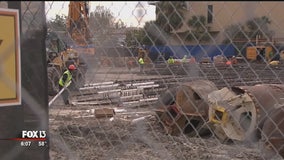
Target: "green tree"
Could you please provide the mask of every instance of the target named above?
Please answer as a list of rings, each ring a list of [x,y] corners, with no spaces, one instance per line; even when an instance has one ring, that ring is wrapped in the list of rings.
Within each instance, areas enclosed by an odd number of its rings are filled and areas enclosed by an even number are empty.
[[[107,9],[103,6],[97,6],[95,10],[96,11],[91,12],[90,15],[89,22],[90,28],[95,34],[98,33],[106,32],[106,30],[111,28],[115,27],[114,18],[113,13],[108,9]]]
[[[191,30],[186,38],[186,39],[191,41],[194,40],[199,41],[197,42],[204,41],[209,41],[210,39],[210,34],[206,26],[207,25],[206,21],[206,17],[202,15],[198,16],[194,16],[190,19],[189,19],[187,23]]]
[[[47,21],[47,25],[48,29],[55,31],[66,31],[66,18],[68,18],[64,15],[60,15],[56,14],[55,19],[50,19],[52,20]]]
[[[255,39],[258,34],[260,37],[269,38],[273,35],[273,31],[269,30],[269,24],[271,23],[270,20],[266,17],[264,16],[259,18],[259,17],[251,19],[247,21],[243,24],[235,24],[228,26],[225,30],[225,34],[226,38],[223,42],[223,43],[227,43],[234,42],[237,38],[237,40],[248,41],[252,39]]]
[[[258,35],[263,38],[265,38],[269,40],[273,35],[273,31],[269,30],[269,24],[272,22],[265,16],[261,16],[263,17],[259,17],[253,18],[249,20],[242,24],[233,24],[225,28],[225,32],[224,33],[226,38],[224,39],[223,43],[226,44],[231,43],[235,45],[237,49],[238,50],[244,53],[247,43],[248,42],[252,40],[255,40],[256,36]]]
[[[264,16],[260,17],[254,18],[252,20],[248,20],[246,23],[247,30],[247,34],[251,39],[257,37],[255,36],[260,35],[262,37],[270,38],[273,34],[273,32],[269,30],[269,24],[271,24],[271,22],[268,17]]]
[[[156,21],[148,21],[150,22],[146,22],[144,27],[143,30],[144,31],[143,35],[144,35],[142,39],[142,43],[144,43],[146,45],[165,45],[167,43],[168,37],[169,36],[165,31],[161,30],[159,26],[158,26]]]
[[[47,21],[47,28],[48,32],[46,38],[46,45],[48,49],[55,51],[60,52],[65,49],[66,44],[60,38],[59,40],[58,34],[59,32],[63,33],[67,32],[66,27],[66,22],[67,16],[63,15],[59,15],[57,14],[54,19]]]
[[[222,42],[226,44],[233,42],[233,40],[239,40],[248,39],[247,35],[245,31],[244,25],[238,24],[233,24],[231,25],[224,29],[226,30],[224,32],[226,39]]]
[[[144,32],[143,31],[141,28],[139,28],[135,29],[126,31],[126,37],[125,41],[127,45],[127,46],[131,47],[135,46],[139,46],[142,42],[142,40],[141,40],[143,37]]]
[[[226,37],[223,42],[225,44],[231,44],[233,43],[236,49],[236,50],[241,51],[245,49],[245,42],[247,42],[242,40],[248,39],[247,34],[246,36],[244,25],[238,24],[231,24],[233,25],[229,25],[226,29],[225,27],[224,36]]]
[[[115,23],[115,29],[127,28],[126,27],[126,26],[124,22],[120,19]]]
[[[156,25],[157,25],[167,33],[170,33],[171,31],[179,29],[183,24],[184,15],[183,15],[182,11],[183,7],[184,9],[185,3],[184,1],[160,1],[156,3],[156,14],[157,18],[156,21]]]
[[[162,32],[156,24],[155,21],[148,21],[150,22],[146,22],[143,28],[139,28],[134,30],[130,30],[126,32],[126,40],[127,46],[133,46],[152,45],[165,45],[166,43],[166,33]]]
[[[126,42],[128,46],[139,45],[137,46],[144,45],[164,45],[166,44],[168,39],[171,32],[171,31],[179,29],[183,24],[184,15],[183,14],[183,10],[185,6],[185,2],[183,1],[174,1],[176,2],[168,1],[160,1],[156,3],[156,17],[157,17],[156,21],[152,21],[146,22],[143,28],[138,30],[132,31],[128,31],[126,35]]]

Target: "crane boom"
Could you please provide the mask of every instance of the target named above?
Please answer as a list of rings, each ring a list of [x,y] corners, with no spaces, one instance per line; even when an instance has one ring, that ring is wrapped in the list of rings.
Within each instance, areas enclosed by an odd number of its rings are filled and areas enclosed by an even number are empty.
[[[85,46],[88,44],[90,37],[90,33],[88,28],[89,24],[89,1],[70,1],[68,15],[66,24],[67,30],[71,36],[74,41],[75,39],[76,44],[80,46]]]

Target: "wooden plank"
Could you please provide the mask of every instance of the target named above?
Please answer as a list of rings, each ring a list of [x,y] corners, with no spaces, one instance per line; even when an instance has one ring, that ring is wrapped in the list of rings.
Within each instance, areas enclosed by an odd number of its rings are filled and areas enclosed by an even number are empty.
[[[112,117],[116,114],[115,113],[114,109],[110,108],[98,108],[100,109],[95,109],[95,117],[98,118],[103,118]]]

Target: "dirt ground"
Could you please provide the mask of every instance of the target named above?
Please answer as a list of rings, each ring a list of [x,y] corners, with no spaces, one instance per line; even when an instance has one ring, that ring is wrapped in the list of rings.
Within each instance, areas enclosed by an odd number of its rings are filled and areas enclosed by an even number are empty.
[[[55,160],[109,160],[179,160],[183,159],[187,160],[191,159],[226,160],[259,160],[263,158],[259,150],[259,143],[244,144],[238,143],[222,144],[215,136],[203,137],[189,137],[185,135],[174,136],[165,134],[164,130],[158,121],[153,110],[154,106],[150,106],[130,108],[126,108],[114,105],[106,106],[91,106],[84,105],[68,106],[64,106],[60,97],[50,109],[50,127],[50,159]],[[131,79],[140,78],[143,76],[131,72],[124,68],[116,69],[117,73],[113,73],[114,68],[106,68],[88,71],[87,83],[99,82],[122,79]],[[112,117],[102,118],[96,118],[94,114],[94,109],[104,107],[113,108],[116,114]]]

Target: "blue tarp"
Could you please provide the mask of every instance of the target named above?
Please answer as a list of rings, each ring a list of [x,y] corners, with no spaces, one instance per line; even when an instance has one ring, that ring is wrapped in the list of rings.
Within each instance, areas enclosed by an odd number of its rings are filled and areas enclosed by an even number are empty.
[[[231,45],[189,45],[183,46],[185,45],[179,46],[146,46],[146,47],[149,51],[149,56],[152,60],[156,59],[159,55],[163,56],[166,60],[168,57],[172,56],[175,58],[181,58],[185,55],[190,56],[194,56],[197,61],[201,60],[202,57],[210,57],[213,61],[213,57],[217,55],[223,55],[227,57],[230,57],[236,55],[236,52],[234,46],[230,44]]]

